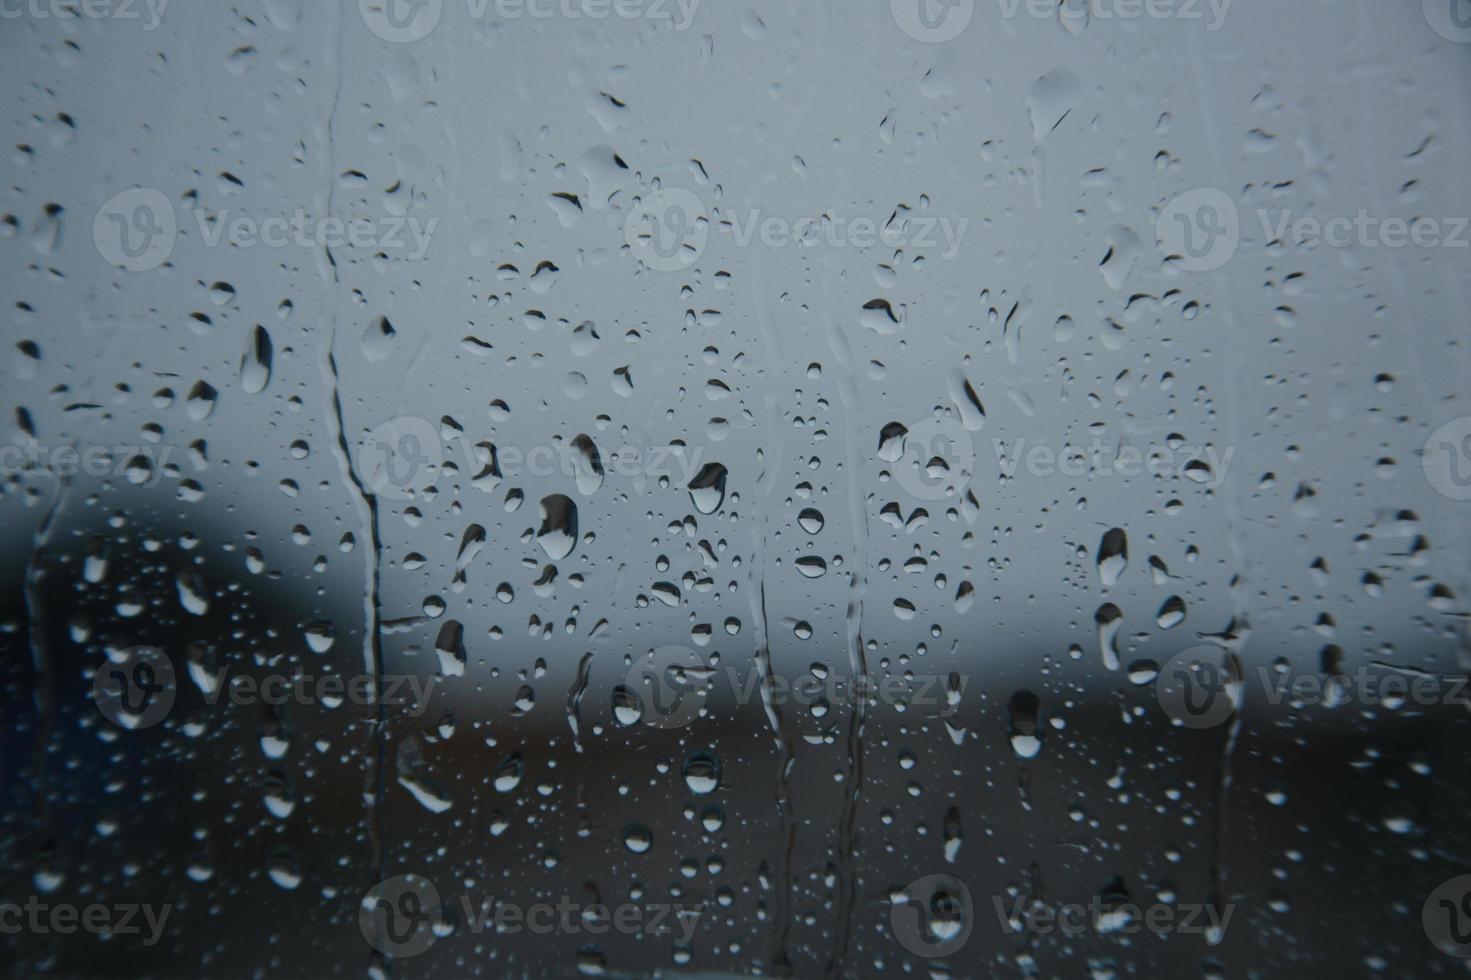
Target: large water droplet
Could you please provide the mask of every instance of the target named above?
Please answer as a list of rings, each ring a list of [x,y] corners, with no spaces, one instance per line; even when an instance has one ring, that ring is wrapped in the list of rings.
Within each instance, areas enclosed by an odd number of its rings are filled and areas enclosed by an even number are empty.
[[[541,525],[537,535],[537,541],[551,560],[558,561],[568,557],[576,547],[578,531],[578,512],[575,503],[565,495],[555,494],[543,498],[540,504],[541,512]]]
[[[725,466],[717,463],[711,463],[704,466],[700,472],[690,483],[688,488],[693,505],[698,512],[705,515],[713,514],[723,505],[726,491],[726,481],[728,472]]]

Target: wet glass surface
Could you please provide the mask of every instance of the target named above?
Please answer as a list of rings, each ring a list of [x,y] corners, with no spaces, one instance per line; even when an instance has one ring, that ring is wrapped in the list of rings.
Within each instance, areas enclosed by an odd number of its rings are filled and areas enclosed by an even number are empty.
[[[1471,2],[1458,0],[1274,3],[1221,0],[238,0],[0,0],[0,44],[10,81],[0,204],[0,713],[0,964],[14,977],[924,976],[949,977],[1452,977],[1471,959],[1470,717],[1471,411],[1466,396]]]

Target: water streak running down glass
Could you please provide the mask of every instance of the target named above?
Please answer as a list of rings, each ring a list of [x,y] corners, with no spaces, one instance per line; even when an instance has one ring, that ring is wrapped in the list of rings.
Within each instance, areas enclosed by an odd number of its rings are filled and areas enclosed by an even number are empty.
[[[0,226],[0,975],[20,977],[955,977],[1456,978],[1471,964],[1471,352],[1469,348],[1471,0],[237,0],[0,0],[0,48],[9,76]]]

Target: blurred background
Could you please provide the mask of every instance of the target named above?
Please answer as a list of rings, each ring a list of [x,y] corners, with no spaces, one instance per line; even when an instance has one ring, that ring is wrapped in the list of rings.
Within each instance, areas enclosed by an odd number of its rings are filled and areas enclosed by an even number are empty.
[[[190,0],[0,1],[0,44],[11,80],[0,218],[3,443],[0,447],[0,962],[13,977],[621,976],[1415,977],[1464,975],[1471,951],[1468,714],[1471,458],[1466,287],[1471,5],[1464,0],[1320,0],[1310,3],[950,0],[370,0]],[[167,910],[158,931],[59,929],[6,908]],[[549,930],[495,929],[466,910],[574,907]],[[1066,933],[1020,913],[1082,906],[1084,927]]]

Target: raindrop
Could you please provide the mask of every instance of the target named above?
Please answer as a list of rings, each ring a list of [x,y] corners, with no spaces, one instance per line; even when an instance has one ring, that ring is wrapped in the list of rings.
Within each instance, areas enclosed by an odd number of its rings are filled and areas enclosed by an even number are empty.
[[[1128,545],[1125,530],[1118,528],[1112,528],[1103,535],[1098,549],[1097,560],[1098,572],[1104,588],[1111,588],[1116,584],[1128,565]]]
[[[1018,758],[1026,760],[1034,759],[1040,754],[1043,744],[1042,727],[1040,723],[1040,702],[1037,696],[1029,691],[1023,690],[1014,694],[1008,704],[1010,720],[1010,740],[1013,749]]]
[[[516,790],[524,777],[525,768],[523,759],[520,753],[513,753],[504,760],[496,770],[493,780],[494,789],[501,793],[510,793]]]
[[[684,769],[684,779],[690,790],[697,795],[707,795],[719,788],[720,768],[718,762],[710,755],[700,754],[691,757],[686,763]]]
[[[545,554],[553,561],[559,561],[569,556],[576,547],[578,531],[578,512],[575,503],[565,495],[555,494],[543,498],[540,504],[541,512],[541,525],[536,537]]]
[[[239,376],[242,389],[246,394],[257,394],[264,390],[270,380],[272,368],[273,348],[270,336],[264,327],[257,325],[252,332],[251,341],[241,360]]]
[[[715,514],[724,503],[726,491],[726,481],[728,472],[725,466],[717,463],[711,463],[704,466],[700,472],[690,483],[688,488],[693,505],[698,512],[705,515]]]
[[[653,844],[653,837],[651,831],[639,824],[630,824],[625,829],[623,835],[623,841],[628,850],[636,854],[643,854],[649,851]]]

